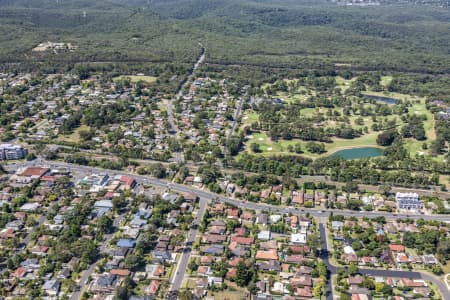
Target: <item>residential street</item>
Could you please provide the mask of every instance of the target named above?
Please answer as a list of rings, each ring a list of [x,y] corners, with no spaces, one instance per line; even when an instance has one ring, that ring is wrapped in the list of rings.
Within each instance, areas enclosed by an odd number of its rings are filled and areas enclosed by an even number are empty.
[[[76,300],[80,299],[87,286],[87,283],[89,278],[95,270],[98,260],[97,260],[88,267],[88,269],[83,272],[78,284],[80,288],[72,294],[71,299],[72,300]],[[100,247],[99,250],[99,254],[106,249],[107,246],[114,235],[112,232],[111,234],[109,234],[105,235],[104,241]],[[121,213],[118,217],[114,219],[113,223],[113,227],[118,227],[122,221],[126,213]]]
[[[190,230],[187,237],[186,242],[186,246],[179,260],[175,271],[175,275],[172,278],[171,286],[170,291],[173,292],[179,291],[188,265],[190,256],[192,251],[192,245],[197,237],[198,231],[197,226],[193,226]],[[195,218],[192,224],[198,225],[202,219],[204,215],[208,200],[205,198],[200,198],[199,209]],[[169,293],[169,299],[172,299],[176,293]]]
[[[200,44],[202,51],[200,56],[193,67],[192,71],[178,89],[174,98],[174,99],[178,99],[183,96],[183,91],[187,85],[191,83],[191,82],[194,77],[195,72],[203,61],[204,61],[206,53],[206,49]],[[169,121],[171,129],[171,133],[174,137],[178,135],[179,129],[176,123],[173,113],[173,100],[169,100],[167,104],[168,121]],[[184,160],[183,149],[177,151],[175,161],[178,163],[182,163]]]
[[[421,272],[394,270],[371,269],[359,268],[359,272],[364,275],[376,276],[385,277],[404,278],[417,279],[421,279],[432,282],[438,287],[445,300],[450,300],[450,292],[444,282],[437,277]],[[322,222],[319,225],[322,249],[326,248],[322,252],[322,258],[326,262],[327,268],[331,274],[337,274],[341,267],[334,266],[329,259],[329,253],[331,244],[327,246],[328,240],[326,228],[326,224]],[[327,300],[333,299],[333,296],[327,294]],[[331,288],[331,284],[329,279],[329,288]]]

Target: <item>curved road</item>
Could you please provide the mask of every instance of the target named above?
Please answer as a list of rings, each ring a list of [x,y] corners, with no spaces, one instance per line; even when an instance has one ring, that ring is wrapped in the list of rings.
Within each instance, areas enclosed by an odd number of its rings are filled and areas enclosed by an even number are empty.
[[[439,278],[430,274],[420,272],[408,271],[394,270],[372,269],[359,268],[357,271],[363,275],[377,276],[384,277],[402,278],[417,279],[421,279],[432,282],[438,287],[441,293],[444,300],[450,300],[450,291],[447,287],[445,283]],[[327,266],[327,269],[333,274],[337,274],[340,269],[345,269],[341,267],[338,267],[332,264],[329,259],[329,253],[327,243],[327,235],[325,225],[322,221],[319,226],[321,241],[322,254],[322,258]],[[331,291],[331,278],[327,281],[329,282],[327,296],[327,300],[332,300],[333,296],[332,295],[334,291]]]

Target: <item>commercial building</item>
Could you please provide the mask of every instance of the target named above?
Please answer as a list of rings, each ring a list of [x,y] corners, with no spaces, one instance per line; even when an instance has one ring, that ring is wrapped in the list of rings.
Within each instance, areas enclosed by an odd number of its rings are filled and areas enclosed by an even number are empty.
[[[27,154],[28,153],[27,149],[26,149],[19,145],[7,144],[1,144],[0,147],[0,160],[13,160],[20,159],[24,158]]]
[[[412,210],[420,210],[423,208],[423,204],[419,199],[419,195],[416,193],[405,193],[397,192],[396,194],[396,198],[397,204],[399,209]]]

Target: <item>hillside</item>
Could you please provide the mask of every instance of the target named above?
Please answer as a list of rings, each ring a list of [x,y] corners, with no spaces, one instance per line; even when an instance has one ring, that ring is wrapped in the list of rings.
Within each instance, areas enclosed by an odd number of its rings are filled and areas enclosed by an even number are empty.
[[[355,7],[341,6],[325,1],[262,0],[258,1],[156,0],[111,0],[107,1],[59,0],[32,1],[27,0],[1,0],[0,5],[0,62],[40,62],[50,60],[65,63],[90,62],[192,62],[199,53],[198,41],[202,42],[209,50],[207,59],[210,63],[233,64],[297,68],[302,67],[311,68],[342,66],[358,70],[380,70],[425,73],[450,73],[450,60],[448,49],[450,42],[450,9],[426,5],[412,5],[393,1],[385,5],[366,7]],[[62,55],[31,53],[31,49],[39,43],[48,40],[74,43],[79,47],[76,51]]]

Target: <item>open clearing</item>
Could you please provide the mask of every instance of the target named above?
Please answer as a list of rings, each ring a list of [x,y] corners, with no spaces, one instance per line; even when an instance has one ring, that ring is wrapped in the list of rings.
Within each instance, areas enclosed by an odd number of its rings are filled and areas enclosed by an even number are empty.
[[[57,140],[67,142],[77,143],[80,141],[80,137],[79,132],[85,130],[83,131],[87,131],[91,128],[89,126],[85,125],[81,125],[81,126],[76,129],[75,129],[73,133],[69,135],[59,135],[57,139]]]
[[[158,78],[153,76],[137,75],[121,75],[123,76],[115,77],[114,80],[120,80],[128,78],[130,79],[132,83],[136,83],[140,81],[143,81],[147,83],[152,83],[156,81],[157,79]]]

